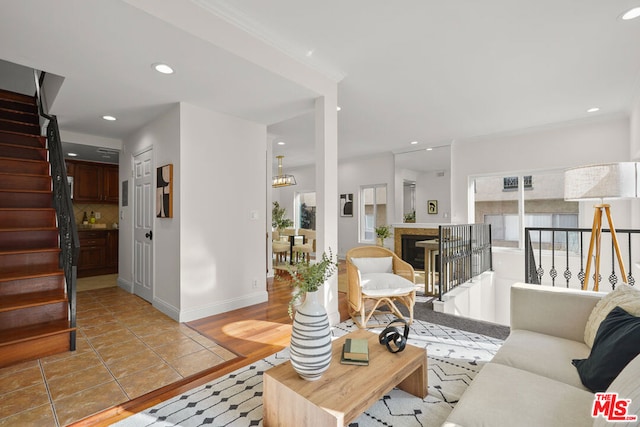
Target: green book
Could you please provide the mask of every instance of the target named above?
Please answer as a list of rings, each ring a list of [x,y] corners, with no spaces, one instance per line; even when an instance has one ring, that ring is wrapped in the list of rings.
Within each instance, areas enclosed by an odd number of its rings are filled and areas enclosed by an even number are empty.
[[[353,339],[347,338],[343,347],[343,357],[347,359],[364,361],[368,361],[368,339]]]
[[[356,365],[365,366],[369,365],[369,363],[368,359],[364,360],[353,359],[347,358],[345,356],[345,350],[346,344],[343,344],[343,348],[341,360],[341,363],[344,364]]]

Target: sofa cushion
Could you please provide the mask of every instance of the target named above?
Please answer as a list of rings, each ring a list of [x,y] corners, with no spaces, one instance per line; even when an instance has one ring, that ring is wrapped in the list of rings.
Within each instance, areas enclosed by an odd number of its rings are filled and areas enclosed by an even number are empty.
[[[393,273],[393,268],[392,257],[360,257],[358,258],[354,257],[350,259],[358,269],[361,274],[376,273]]]
[[[606,392],[618,393],[618,399],[630,399],[631,403],[627,407],[627,414],[631,415],[634,414],[640,418],[640,381],[637,379],[640,378],[640,355],[632,360],[615,379],[608,388]],[[598,416],[594,422],[593,427],[609,427],[613,424],[608,422],[604,416]],[[617,422],[615,424],[616,427],[638,427],[638,421],[625,423]]]
[[[620,307],[615,307],[602,322],[599,327],[589,357],[585,359],[577,359],[573,360],[583,384],[589,389],[595,392],[604,392],[612,382],[630,361],[640,354],[640,317],[635,317]]]
[[[490,362],[485,365],[469,386],[443,425],[443,427],[463,426],[467,427],[482,426],[503,427],[522,426],[541,427],[568,427],[575,426],[584,427],[592,424],[591,411],[594,395],[589,392],[533,373],[507,366]]]
[[[390,273],[370,273],[361,275],[361,285],[363,294],[369,296],[385,296],[405,294],[412,291],[416,288],[414,283],[398,275]]]
[[[587,321],[584,334],[584,341],[590,347],[592,347],[599,325],[610,312],[617,306],[621,307],[629,313],[635,316],[640,316],[640,291],[626,284],[618,284],[616,289],[605,296],[598,302],[592,311]]]
[[[518,368],[586,390],[575,368],[571,363],[572,359],[588,357],[590,349],[583,343],[525,330],[512,330],[509,336],[494,357],[491,362]]]

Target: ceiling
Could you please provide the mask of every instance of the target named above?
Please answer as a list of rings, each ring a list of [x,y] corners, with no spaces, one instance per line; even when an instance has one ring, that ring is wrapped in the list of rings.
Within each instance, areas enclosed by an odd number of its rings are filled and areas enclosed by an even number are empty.
[[[167,13],[160,19],[151,10],[159,0],[136,0],[100,2],[23,0],[3,4],[0,20],[0,38],[11,41],[0,44],[0,59],[47,71],[66,78],[52,109],[64,130],[121,139],[166,110],[173,102],[185,102],[269,125],[270,138],[287,144],[274,146],[274,154],[285,154],[285,168],[313,163],[313,91],[228,51],[223,45],[197,35],[193,27],[221,18],[235,25],[338,82],[338,134],[340,160],[379,153],[414,151],[426,157],[426,147],[553,124],[627,114],[640,93],[640,19],[622,22],[620,15],[633,6],[640,6],[640,0],[446,0],[406,0],[400,3],[380,0],[323,1],[279,0],[182,0],[179,7],[200,8],[202,21],[186,22]],[[163,60],[177,69],[175,74],[167,76],[156,73],[150,65]],[[118,117],[115,123],[99,119],[104,113]],[[600,107],[597,113],[586,113],[590,107]],[[440,170],[442,159],[437,165],[425,167]]]

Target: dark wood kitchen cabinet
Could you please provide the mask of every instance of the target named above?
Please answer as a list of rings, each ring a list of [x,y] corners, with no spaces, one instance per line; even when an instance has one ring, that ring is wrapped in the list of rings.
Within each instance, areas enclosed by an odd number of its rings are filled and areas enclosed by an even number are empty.
[[[73,196],[74,202],[89,203],[110,203],[117,204],[119,200],[119,170],[118,165],[104,164],[100,163],[66,160],[68,175],[73,177]]]
[[[108,274],[113,274],[118,272],[118,229],[78,229],[80,248],[77,272],[78,277],[85,277]]]

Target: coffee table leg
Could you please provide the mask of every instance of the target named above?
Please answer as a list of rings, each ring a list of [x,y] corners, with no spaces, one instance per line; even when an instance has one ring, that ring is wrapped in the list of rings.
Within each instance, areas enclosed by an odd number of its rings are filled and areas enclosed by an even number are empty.
[[[427,396],[428,385],[427,356],[425,352],[424,358],[414,371],[397,386],[398,388],[418,397],[423,398]]]
[[[342,427],[344,424],[344,414],[329,410],[325,408],[321,408],[309,401],[267,374],[263,375],[263,425],[266,427],[298,427],[302,426],[309,427]]]

